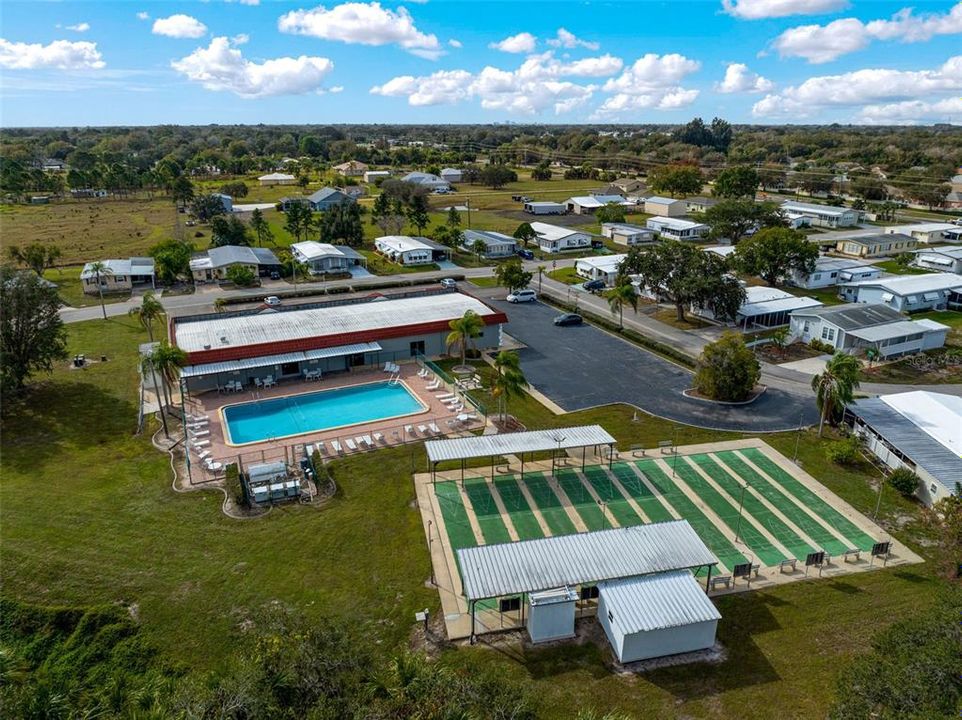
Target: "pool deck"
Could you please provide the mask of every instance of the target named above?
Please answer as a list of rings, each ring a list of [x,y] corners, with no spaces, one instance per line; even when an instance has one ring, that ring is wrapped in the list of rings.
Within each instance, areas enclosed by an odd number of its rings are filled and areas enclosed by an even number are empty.
[[[481,427],[485,419],[472,407],[467,404],[463,412],[478,416],[467,424],[457,421],[456,414],[437,396],[455,392],[445,384],[435,390],[428,390],[426,386],[433,381],[433,374],[424,379],[418,376],[419,366],[412,362],[401,365],[401,380],[426,408],[414,414],[328,430],[240,445],[230,445],[226,440],[221,408],[228,405],[314,392],[389,380],[390,375],[379,370],[366,370],[327,376],[318,381],[289,380],[280,382],[276,387],[223,394],[209,392],[192,397],[188,407],[189,414],[209,416],[209,434],[199,438],[210,443],[201,449],[209,451],[211,457],[225,464],[239,460],[243,464],[260,460],[287,458],[293,462],[301,456],[288,457],[289,447],[324,442],[324,453],[329,459],[337,456],[330,441],[339,441],[344,455],[410,442],[414,442],[437,436],[419,429],[435,423],[443,436]],[[370,449],[357,442],[357,438],[379,432],[384,440]],[[351,450],[347,443],[348,439],[357,445],[357,450]]]

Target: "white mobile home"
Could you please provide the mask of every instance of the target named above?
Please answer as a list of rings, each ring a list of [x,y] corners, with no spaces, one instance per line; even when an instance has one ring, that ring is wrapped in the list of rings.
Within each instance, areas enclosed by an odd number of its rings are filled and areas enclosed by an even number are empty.
[[[350,247],[340,246],[314,241],[307,241],[293,244],[291,250],[294,256],[298,261],[307,265],[312,275],[349,272],[355,267],[365,267],[367,261],[365,257]]]
[[[807,343],[813,340],[819,340],[849,354],[871,351],[886,359],[943,347],[949,327],[939,323],[925,319],[913,321],[887,305],[881,304],[845,304],[841,305],[798,310],[791,314],[790,326],[791,336]]]
[[[587,280],[603,280],[608,287],[613,286],[621,264],[627,256],[625,253],[577,259],[575,263],[576,273]]]
[[[261,186],[286,185],[293,185],[296,181],[296,177],[290,174],[276,172],[260,176],[258,180]]]
[[[853,227],[859,222],[859,212],[853,209],[835,206],[830,206],[792,201],[785,201],[780,207],[783,212],[797,214],[809,218],[811,225],[816,227],[835,228]]]
[[[751,286],[745,288],[746,298],[737,311],[733,324],[743,328],[776,327],[788,324],[792,312],[808,308],[819,307],[823,304],[812,298],[795,296],[782,290],[765,286]],[[697,315],[711,319],[717,319],[711,309],[693,307],[692,312]]]
[[[228,245],[211,248],[194,256],[189,263],[191,273],[195,282],[201,283],[226,279],[228,270],[232,267],[245,267],[250,269],[256,277],[264,277],[275,271],[280,270],[281,264],[275,254],[267,248],[255,248],[244,246],[232,246]]]
[[[524,203],[524,211],[530,214],[537,215],[558,215],[565,214],[567,211],[565,204],[561,203],[546,201],[532,201]]]
[[[954,247],[939,247],[930,249],[915,251],[914,265],[921,268],[942,272],[949,272],[962,275],[962,248]]]
[[[655,216],[646,221],[647,228],[656,232],[660,236],[676,240],[697,240],[707,235],[710,231],[709,226],[688,220],[662,216]]]
[[[705,211],[718,204],[719,200],[714,198],[710,198],[701,196],[697,196],[685,199],[686,209],[688,213],[700,213]]]
[[[387,170],[367,170],[363,176],[363,181],[366,183],[373,183],[380,179],[381,180],[391,177],[391,172]]]
[[[406,266],[430,264],[436,261],[447,259],[448,248],[425,237],[399,236],[384,236],[375,239],[375,247],[377,251],[393,262]]]
[[[445,168],[440,171],[440,177],[448,183],[458,183],[462,182],[463,174],[461,169],[451,168]]]
[[[531,223],[532,230],[536,233],[539,246],[543,252],[552,253],[571,251],[590,247],[592,237],[589,233],[570,228],[539,222]]]
[[[466,252],[475,253],[474,244],[479,240],[484,243],[486,250],[482,253],[483,257],[490,259],[509,257],[515,255],[517,248],[517,239],[499,232],[467,229],[463,232],[460,247]]]
[[[645,199],[644,210],[646,214],[671,218],[683,216],[688,212],[686,201],[658,196],[652,196]]]
[[[913,312],[934,309],[939,310],[960,302],[959,294],[962,293],[962,276],[952,273],[935,273],[931,274],[885,277],[871,280],[848,283],[840,285],[840,296],[850,302],[863,303],[883,303],[901,312]]]
[[[450,189],[450,183],[441,177],[430,173],[420,172],[411,172],[401,178],[402,181],[410,183],[433,190],[446,190]]]
[[[629,246],[639,244],[654,242],[656,238],[656,232],[651,229],[635,225],[619,223],[602,223],[602,235],[610,239],[616,243]]]
[[[917,246],[916,239],[903,234],[879,234],[874,235],[840,239],[836,245],[836,252],[849,256],[863,258],[872,258],[898,254],[915,250]]]
[[[891,469],[905,467],[917,474],[920,480],[916,494],[923,503],[929,506],[956,492],[957,483],[962,482],[962,398],[945,394],[923,391],[915,391],[857,400],[846,407],[844,419],[865,442],[866,447]]]
[[[568,212],[576,214],[592,214],[599,209],[611,204],[622,206],[628,204],[624,197],[620,195],[590,195],[588,196],[575,196],[568,199],[565,204]]]
[[[928,244],[957,240],[957,234],[962,232],[962,228],[950,223],[920,223],[914,224],[885,227],[885,234],[900,234],[910,236],[919,243]]]
[[[98,274],[93,268],[91,263],[87,263],[83,268],[80,276],[85,294],[95,295],[100,293],[123,292],[132,290],[134,285],[150,285],[151,288],[155,287],[155,270],[153,257],[132,257],[128,259],[111,259],[102,261],[107,269]]]
[[[881,276],[882,272],[881,268],[858,260],[822,256],[817,259],[814,270],[810,273],[792,271],[790,281],[792,285],[806,289],[814,289],[834,286],[846,282],[873,279]]]

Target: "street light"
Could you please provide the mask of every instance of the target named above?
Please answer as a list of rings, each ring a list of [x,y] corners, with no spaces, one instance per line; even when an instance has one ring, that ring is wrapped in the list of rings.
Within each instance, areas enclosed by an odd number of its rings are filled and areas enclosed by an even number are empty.
[[[553,454],[552,460],[552,476],[555,476],[556,472],[556,461],[557,455],[561,450],[561,445],[565,440],[567,436],[557,435],[552,437],[552,441],[553,440],[558,444],[558,448],[557,452],[558,453]]]

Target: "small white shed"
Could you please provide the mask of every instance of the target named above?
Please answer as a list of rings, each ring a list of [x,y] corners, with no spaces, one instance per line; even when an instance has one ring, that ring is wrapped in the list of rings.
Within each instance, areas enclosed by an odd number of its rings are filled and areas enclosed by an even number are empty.
[[[535,593],[529,594],[529,607],[528,632],[533,644],[574,637],[575,606],[579,595],[569,586]]]
[[[598,583],[599,599],[597,616],[620,662],[625,663],[707,649],[714,645],[717,623],[721,616],[703,589],[688,569]]]

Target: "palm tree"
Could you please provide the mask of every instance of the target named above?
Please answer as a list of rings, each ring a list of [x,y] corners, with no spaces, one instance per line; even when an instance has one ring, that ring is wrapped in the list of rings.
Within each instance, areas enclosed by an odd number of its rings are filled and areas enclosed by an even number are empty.
[[[508,400],[513,397],[520,397],[529,384],[520,368],[520,358],[517,352],[511,351],[502,351],[495,357],[494,364],[498,372],[492,387],[492,396],[500,400],[502,421],[506,421]]]
[[[469,345],[474,346],[474,339],[480,335],[484,328],[484,321],[475,311],[467,310],[461,318],[450,321],[449,326],[451,331],[446,338],[446,345],[449,350],[456,345],[460,348],[461,362],[460,369],[466,369],[466,353]]]
[[[107,319],[103,294],[103,288],[101,284],[101,276],[109,277],[113,275],[112,269],[104,261],[96,261],[88,264],[87,268],[88,272],[94,273],[97,284],[98,292],[104,320],[106,321]]]
[[[540,296],[542,289],[542,281],[544,273],[546,270],[546,266],[542,265],[538,265],[537,270],[538,274],[539,284],[538,291]]]
[[[164,398],[158,385],[158,378],[159,372],[153,352],[142,357],[141,366],[142,374],[144,379],[151,378],[157,400],[164,432],[166,438],[170,438],[166,415],[164,409]]]
[[[179,348],[171,345],[166,341],[161,341],[159,345],[152,351],[151,356],[153,366],[160,375],[162,380],[162,387],[166,404],[170,407],[172,395],[170,389],[177,378],[177,370],[187,363],[187,354]]]
[[[858,377],[861,367],[860,362],[854,356],[838,351],[826,363],[825,370],[812,378],[812,388],[816,394],[816,400],[820,413],[818,436],[822,436],[824,423],[836,410],[853,401],[854,397],[854,390],[859,387]]]
[[[612,314],[619,313],[619,325],[623,330],[623,311],[626,304],[631,306],[635,312],[637,312],[638,302],[638,295],[633,285],[625,278],[619,278],[618,283],[611,289],[605,293]]]
[[[129,316],[136,316],[137,318],[147,331],[150,343],[154,340],[153,336],[152,323],[166,312],[161,302],[155,297],[154,293],[148,291],[143,295],[141,307],[132,308],[129,312]]]

